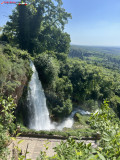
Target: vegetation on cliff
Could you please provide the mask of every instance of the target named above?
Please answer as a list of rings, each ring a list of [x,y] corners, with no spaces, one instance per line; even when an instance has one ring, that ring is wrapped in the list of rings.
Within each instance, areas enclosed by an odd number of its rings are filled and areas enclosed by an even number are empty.
[[[29,58],[30,58],[29,54],[25,51],[23,51],[14,47],[12,47],[9,45],[2,45],[1,43],[0,48],[0,159],[2,159],[6,160],[8,157],[9,149],[8,151],[7,147],[11,140],[11,136],[16,132],[16,123],[15,125],[16,119],[16,115],[15,113],[18,102],[21,97],[22,96],[24,87],[26,86],[31,76],[32,72],[29,65]]]
[[[14,132],[15,128],[14,119],[15,121],[14,110],[16,105],[14,103],[14,99],[11,97],[6,98],[8,99],[2,99],[4,98],[0,97],[0,159],[2,159],[6,160],[9,152],[8,151],[7,147],[11,139],[10,137]]]
[[[22,51],[14,47],[12,47],[9,45],[0,45],[0,96],[6,96],[13,95],[13,97],[16,97],[17,102],[18,100],[22,94],[22,92],[21,88],[23,89],[24,86],[30,77],[31,71],[30,67],[29,66],[29,55],[26,51]]]

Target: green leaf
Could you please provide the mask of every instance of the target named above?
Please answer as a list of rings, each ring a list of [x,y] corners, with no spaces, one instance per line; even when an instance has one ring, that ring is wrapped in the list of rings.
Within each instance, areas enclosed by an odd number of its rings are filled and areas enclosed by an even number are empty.
[[[105,157],[99,152],[97,152],[99,157],[101,160],[105,160]]]
[[[93,155],[89,156],[90,157],[86,160],[97,160],[98,159],[98,155]]]
[[[82,156],[83,155],[82,151],[78,152],[76,149],[76,155],[78,156]]]
[[[90,142],[87,146],[88,148],[91,147],[91,143]]]
[[[102,139],[107,142],[111,141],[111,138],[109,137],[106,137],[102,138]]]
[[[25,140],[21,140],[17,143],[19,144],[23,142]]]
[[[17,137],[22,134],[20,133],[19,133],[15,136]]]
[[[11,138],[12,140],[16,140],[16,138],[12,137]]]

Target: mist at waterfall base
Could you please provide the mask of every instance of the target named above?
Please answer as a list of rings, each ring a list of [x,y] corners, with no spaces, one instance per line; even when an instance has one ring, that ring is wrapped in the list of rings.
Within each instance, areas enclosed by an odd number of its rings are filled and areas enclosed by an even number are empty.
[[[49,130],[47,131],[54,130],[61,130],[66,127],[66,128],[70,128],[72,127],[74,122],[73,118],[76,112],[79,112],[77,111],[73,111],[69,117],[65,119],[62,123],[51,122],[49,115],[48,109],[46,104],[46,100],[43,88],[42,87],[41,83],[39,79],[38,74],[35,67],[33,63],[31,62],[30,66],[31,66],[33,73],[31,79],[31,81],[29,83],[29,87],[28,94],[27,98],[28,104],[27,104],[29,112],[29,126],[27,126],[31,129],[38,130]],[[90,114],[82,110],[80,110],[78,111],[82,114],[83,111],[83,114]]]

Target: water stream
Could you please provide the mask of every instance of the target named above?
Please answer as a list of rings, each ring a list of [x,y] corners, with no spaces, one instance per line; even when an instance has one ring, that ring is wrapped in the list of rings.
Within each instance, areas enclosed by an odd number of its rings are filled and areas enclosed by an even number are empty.
[[[31,61],[31,65],[30,63],[33,73],[33,74],[31,78],[31,80],[29,84],[28,98],[29,114],[30,112],[29,121],[29,127],[30,129],[41,130],[49,130],[54,129],[54,124],[53,126],[50,120],[49,115],[49,114],[46,104],[46,100],[42,86],[38,76],[38,74],[35,67],[33,63]]]
[[[78,112],[82,114],[89,114],[86,111],[78,109],[80,110],[74,110],[69,117],[65,119],[62,123],[58,124],[59,123],[52,123],[50,120],[48,109],[46,104],[46,100],[43,88],[42,87],[41,83],[39,79],[38,74],[35,67],[33,63],[31,62],[30,66],[31,66],[33,73],[32,78],[31,76],[31,81],[29,83],[28,97],[27,98],[28,102],[29,118],[29,126],[27,126],[31,129],[40,130],[51,130],[55,129],[58,130],[62,130],[64,127],[71,128],[74,122],[73,118],[76,112]]]

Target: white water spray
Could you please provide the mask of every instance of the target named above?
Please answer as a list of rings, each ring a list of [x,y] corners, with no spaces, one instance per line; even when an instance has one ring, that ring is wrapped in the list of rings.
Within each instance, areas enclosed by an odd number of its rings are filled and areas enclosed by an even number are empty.
[[[62,130],[64,128],[71,128],[73,125],[74,121],[73,117],[69,117],[67,118],[60,124],[56,126],[57,131],[58,130]]]
[[[83,115],[89,115],[90,113],[90,112],[82,110],[83,109],[74,109],[76,110],[72,111],[71,115],[67,118],[60,124],[56,127],[58,130],[61,130],[66,127],[67,128],[71,128],[73,126],[74,120],[73,118],[76,113],[79,113]]]

